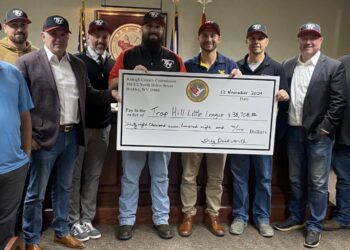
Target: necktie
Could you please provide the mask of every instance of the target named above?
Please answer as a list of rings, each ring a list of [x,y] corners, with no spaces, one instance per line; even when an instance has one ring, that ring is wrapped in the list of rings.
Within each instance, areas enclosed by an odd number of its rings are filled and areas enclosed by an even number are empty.
[[[97,60],[98,62],[98,64],[102,72],[102,78],[104,75],[104,61],[102,56],[100,55],[99,55]]]
[[[100,55],[99,55],[97,60],[100,67],[103,68],[104,64],[104,61],[102,56]]]

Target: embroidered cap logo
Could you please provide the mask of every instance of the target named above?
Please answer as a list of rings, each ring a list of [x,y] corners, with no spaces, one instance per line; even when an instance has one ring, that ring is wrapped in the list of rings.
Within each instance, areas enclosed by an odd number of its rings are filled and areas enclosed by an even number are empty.
[[[102,26],[103,24],[103,20],[95,20],[95,24],[99,26]]]
[[[64,18],[59,17],[55,17],[53,18],[56,24],[62,24],[64,20],[62,19]]]
[[[149,12],[150,16],[153,18],[157,18],[159,15],[159,13],[157,12]]]
[[[315,25],[313,24],[307,24],[306,26],[305,24],[305,29],[310,29],[311,30],[315,29]]]
[[[253,27],[254,30],[258,30],[262,27],[261,26],[260,24],[257,24],[253,25]]]
[[[19,17],[23,15],[23,11],[19,10],[14,10],[12,11],[14,15]]]

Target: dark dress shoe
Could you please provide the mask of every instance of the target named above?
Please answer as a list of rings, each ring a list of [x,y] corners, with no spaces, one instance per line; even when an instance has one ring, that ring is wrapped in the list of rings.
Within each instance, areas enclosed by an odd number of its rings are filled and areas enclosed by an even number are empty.
[[[218,216],[214,216],[207,213],[205,219],[205,221],[209,228],[212,233],[216,236],[220,236],[220,237],[225,235],[224,229],[222,225],[220,223]]]
[[[25,249],[28,250],[41,250],[42,248],[37,244],[26,244]]]
[[[193,215],[188,214],[184,214],[183,216],[183,220],[179,227],[179,234],[182,236],[187,237],[191,235],[192,234],[193,224]]]
[[[172,231],[169,225],[167,224],[161,224],[159,225],[154,225],[154,227],[157,231],[159,236],[164,239],[170,239],[174,237],[172,236],[174,236]]]
[[[118,239],[123,240],[128,240],[132,238],[132,234],[133,226],[131,225],[120,225],[119,228]]]
[[[76,239],[72,236],[70,235],[62,236],[62,237],[55,235],[54,238],[54,242],[56,242],[64,245],[69,248],[75,248],[80,249],[85,248],[85,245],[80,241]]]

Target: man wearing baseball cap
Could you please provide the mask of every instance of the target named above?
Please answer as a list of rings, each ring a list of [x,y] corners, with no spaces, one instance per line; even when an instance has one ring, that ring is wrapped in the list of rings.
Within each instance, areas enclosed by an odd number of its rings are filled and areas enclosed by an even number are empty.
[[[22,73],[27,81],[35,107],[31,112],[33,132],[32,137],[32,163],[29,178],[29,184],[24,202],[23,225],[24,238],[26,243],[26,249],[41,249],[39,245],[42,225],[42,206],[49,177],[52,176],[52,207],[54,216],[52,225],[54,229],[54,241],[70,248],[84,248],[84,244],[70,235],[68,218],[70,189],[73,177],[74,163],[78,155],[80,140],[85,128],[85,107],[87,97],[97,105],[106,105],[116,99],[117,91],[102,90],[98,91],[92,88],[86,71],[86,67],[81,60],[66,52],[70,32],[68,22],[63,16],[55,15],[47,18],[44,22],[41,37],[45,46],[38,51],[24,55],[17,60],[16,65]]]
[[[224,229],[219,220],[219,210],[221,206],[221,199],[223,190],[222,183],[226,158],[226,154],[198,153],[182,153],[182,160],[183,169],[182,178],[182,182],[180,187],[182,204],[183,220],[179,227],[179,234],[186,237],[192,234],[194,216],[196,215],[197,187],[196,179],[204,156],[205,155],[207,166],[206,202],[207,206],[205,213],[205,222],[212,233],[216,236],[224,236]],[[200,26],[198,33],[198,39],[201,50],[200,54],[185,62],[185,65],[188,72],[215,74],[224,74],[234,76],[240,74],[236,62],[224,56],[217,51],[217,46],[220,44],[221,38],[219,25],[215,22],[211,21],[207,21]]]
[[[139,178],[147,160],[151,178],[152,186],[151,191],[153,218],[154,227],[157,231],[159,236],[164,239],[169,239],[173,237],[173,233],[169,224],[170,202],[168,194],[169,179],[168,178],[168,165],[170,158],[171,152],[122,151],[122,161],[123,175],[121,179],[121,194],[119,198],[119,226],[118,238],[122,240],[128,240],[132,238],[133,227],[136,221],[136,215],[138,203],[139,189]],[[165,23],[163,14],[157,11],[150,11],[144,15],[142,26],[142,40],[141,44],[123,52],[119,55],[110,73],[109,88],[116,88],[118,84],[118,75],[120,69],[136,70],[146,72],[149,70],[155,71],[178,72],[185,72],[186,70],[181,58],[170,50],[162,47],[162,43],[164,35],[164,27]]]
[[[6,37],[0,40],[0,59],[9,63],[14,64],[18,57],[30,52],[38,50],[37,48],[31,45],[30,41],[27,41],[28,35],[28,26],[31,22],[28,18],[27,14],[23,10],[19,9],[12,9],[7,11],[5,16],[4,23],[2,24]]]
[[[287,220],[275,225],[276,230],[285,231],[306,226],[305,247],[318,247],[323,227],[323,221],[326,215],[328,198],[328,181],[334,135],[337,128],[341,121],[346,104],[345,69],[343,63],[327,56],[320,52],[323,39],[320,26],[315,23],[306,23],[301,26],[297,35],[300,54],[293,58],[289,59],[283,63],[291,93],[288,115],[287,149],[289,164],[289,176],[291,187],[291,198],[289,206],[290,215]],[[304,225],[305,210],[306,205],[310,208]]]
[[[96,106],[91,98],[87,98],[85,115],[86,125],[85,131],[86,137],[85,143],[86,147],[80,146],[79,151],[79,155],[75,163],[71,194],[70,197],[70,208],[69,217],[71,228],[71,233],[77,240],[84,241],[90,239],[97,239],[101,237],[101,233],[91,224],[96,212],[96,201],[100,176],[108,148],[111,117],[111,108],[109,103],[102,106]],[[107,22],[100,19],[91,22],[89,26],[87,39],[88,45],[86,53],[79,53],[76,56],[84,61],[87,69],[87,73],[92,85],[95,89],[104,90],[108,89],[108,79],[110,71],[115,62],[111,57],[107,50],[111,31]]]
[[[233,209],[232,213],[233,221],[230,227],[230,234],[239,235],[243,233],[247,225],[248,219],[249,199],[249,173],[250,166],[254,166],[255,176],[255,196],[252,205],[253,220],[260,234],[265,237],[272,237],[274,233],[273,229],[270,225],[271,205],[271,190],[272,168],[272,155],[251,155],[233,154],[228,156],[229,165],[232,174],[233,194]],[[245,42],[248,49],[248,54],[237,63],[243,75],[263,75],[280,76],[279,90],[276,97],[277,101],[289,101],[288,86],[282,65],[275,61],[265,52],[269,42],[267,27],[263,24],[257,23],[250,26],[247,31]],[[279,108],[279,113],[277,125],[276,139],[280,139],[283,127],[281,125],[286,124],[286,116],[283,114],[287,112],[288,103],[280,103]]]

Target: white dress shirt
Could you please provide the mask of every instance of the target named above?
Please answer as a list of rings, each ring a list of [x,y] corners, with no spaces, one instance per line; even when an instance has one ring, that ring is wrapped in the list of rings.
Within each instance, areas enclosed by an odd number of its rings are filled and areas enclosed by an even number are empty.
[[[303,107],[304,101],[310,82],[313,73],[318,60],[320,56],[320,51],[318,51],[311,59],[306,62],[302,62],[299,57],[296,66],[294,70],[291,84],[290,95],[291,96],[289,108],[289,117],[288,124],[292,126],[302,126],[303,120]]]
[[[98,63],[99,63],[99,59],[98,61],[99,56],[95,51],[94,49],[93,49],[89,46],[87,50],[88,50],[88,51],[87,55]],[[106,61],[107,55],[108,57],[108,52],[105,50],[103,54],[101,55],[103,59],[103,61]]]
[[[60,125],[73,124],[78,124],[80,120],[79,109],[79,104],[78,106],[79,98],[79,93],[75,76],[70,64],[70,60],[68,52],[65,54],[59,62],[57,56],[52,53],[45,45],[44,47],[52,70],[56,85],[60,101]]]

